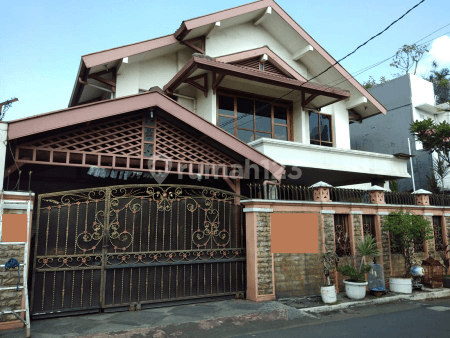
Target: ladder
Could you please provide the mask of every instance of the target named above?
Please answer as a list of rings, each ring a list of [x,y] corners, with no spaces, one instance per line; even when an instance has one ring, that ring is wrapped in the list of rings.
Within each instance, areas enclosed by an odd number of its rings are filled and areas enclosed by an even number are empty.
[[[12,314],[24,324],[26,328],[26,337],[28,338],[31,336],[30,327],[30,314],[28,296],[28,266],[29,252],[28,248],[30,241],[30,235],[31,219],[30,215],[31,209],[31,191],[28,202],[22,201],[16,201],[13,203],[27,203],[27,242],[2,242],[2,223],[0,223],[0,245],[4,246],[13,245],[24,245],[24,252],[23,261],[18,268],[23,267],[22,285],[18,286],[18,288],[23,290],[23,296],[25,301],[25,305],[24,309],[16,309],[14,310],[6,307],[0,309],[0,316],[8,314]],[[4,207],[3,192],[1,193],[0,208],[0,217],[2,217]],[[0,291],[13,290],[17,289],[16,287],[8,287],[0,286]],[[18,314],[25,313],[25,320]],[[4,265],[5,262],[1,262],[0,265]]]

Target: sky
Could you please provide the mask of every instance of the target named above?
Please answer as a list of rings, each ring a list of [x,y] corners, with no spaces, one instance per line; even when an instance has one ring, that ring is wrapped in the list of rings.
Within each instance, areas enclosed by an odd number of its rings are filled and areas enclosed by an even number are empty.
[[[88,0],[40,1],[23,0],[3,2],[0,37],[0,103],[16,96],[19,100],[7,111],[6,121],[66,108],[71,95],[82,55],[174,33],[184,20],[244,4],[251,1],[239,0],[216,1],[196,0]],[[375,2],[356,0],[277,0],[278,4],[326,50],[336,59],[340,59],[371,37],[381,31],[421,0],[379,0]],[[341,63],[352,74],[394,55],[402,45],[415,43],[441,27],[448,25],[420,42],[431,40],[428,51],[419,64],[417,75],[426,75],[429,71],[433,60],[437,61],[440,67],[450,67],[450,0],[426,0],[388,30]],[[364,82],[372,75],[377,81],[382,75],[389,79],[398,71],[390,66],[388,61],[357,76],[357,80]]]

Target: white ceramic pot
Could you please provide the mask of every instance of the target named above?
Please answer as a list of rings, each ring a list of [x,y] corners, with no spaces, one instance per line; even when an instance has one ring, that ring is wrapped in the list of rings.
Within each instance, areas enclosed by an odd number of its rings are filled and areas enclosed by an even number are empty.
[[[346,293],[346,294],[348,298],[357,300],[364,299],[366,294],[366,287],[368,284],[368,282],[357,283],[346,280],[344,280]]]
[[[336,294],[336,290],[334,285],[330,285],[332,286],[321,286],[321,293],[322,301],[327,304],[331,303],[335,303],[337,300]]]
[[[412,292],[412,282],[411,278],[399,278],[391,277],[389,281],[389,287],[390,291],[400,293],[411,294]]]

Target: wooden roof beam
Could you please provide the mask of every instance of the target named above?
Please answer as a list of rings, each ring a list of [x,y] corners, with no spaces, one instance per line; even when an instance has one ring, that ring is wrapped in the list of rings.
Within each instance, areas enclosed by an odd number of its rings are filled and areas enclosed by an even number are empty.
[[[213,26],[206,35],[206,39],[208,39],[212,37],[218,30],[220,27],[221,23],[222,22],[218,21],[216,22],[215,22]]]
[[[198,53],[203,54],[205,54],[205,37],[203,36],[201,37],[192,39],[184,41],[180,41],[180,43],[192,49]],[[199,47],[196,46],[195,43],[200,41],[201,46]]]
[[[314,50],[314,48],[310,45],[308,44],[307,46],[303,48],[295,54],[294,54],[292,58],[294,61],[298,61],[299,60],[303,57],[308,53]]]
[[[308,98],[304,99],[303,100],[304,96],[302,96],[302,103],[301,105],[303,110],[305,109],[308,104],[318,96],[318,94],[311,94]]]
[[[256,26],[260,24],[271,14],[272,14],[272,7],[268,6],[265,11],[254,23],[255,27]]]
[[[348,110],[359,106],[362,105],[367,104],[368,101],[366,97],[362,96],[360,97],[351,99],[347,99],[346,105],[346,109]]]
[[[225,77],[225,74],[221,73],[216,77],[216,73],[214,71],[213,74],[213,78],[212,89],[215,96],[216,92],[216,91],[222,81]]]

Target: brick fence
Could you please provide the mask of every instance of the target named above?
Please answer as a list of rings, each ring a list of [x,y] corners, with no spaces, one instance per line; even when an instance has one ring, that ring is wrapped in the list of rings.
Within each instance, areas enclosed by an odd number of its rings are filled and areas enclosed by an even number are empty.
[[[335,226],[334,222],[336,214],[345,215],[348,219],[351,255],[340,259],[339,265],[350,264],[356,265],[358,258],[355,254],[355,243],[363,238],[364,234],[363,225],[363,216],[370,215],[374,220],[374,228],[379,250],[378,263],[383,265],[387,284],[390,276],[398,276],[404,274],[404,260],[400,253],[391,253],[389,234],[382,230],[385,217],[391,212],[400,209],[407,210],[416,215],[421,215],[432,223],[433,217],[440,217],[444,244],[447,244],[447,234],[450,230],[450,206],[430,206],[427,192],[415,195],[416,205],[393,205],[385,204],[382,189],[373,189],[370,200],[372,204],[339,202],[330,201],[330,195],[325,192],[321,185],[314,194],[314,201],[289,201],[256,199],[240,201],[245,207],[247,239],[247,298],[254,301],[263,301],[282,297],[311,295],[320,293],[320,287],[323,283],[322,267],[317,254],[283,254],[271,252],[271,213],[319,213],[319,253],[336,250],[335,237]],[[425,259],[430,256],[441,261],[440,255],[435,251],[434,238],[423,243],[423,251],[416,254],[417,259]],[[338,291],[343,289],[343,276],[336,271],[332,271],[330,276]]]

